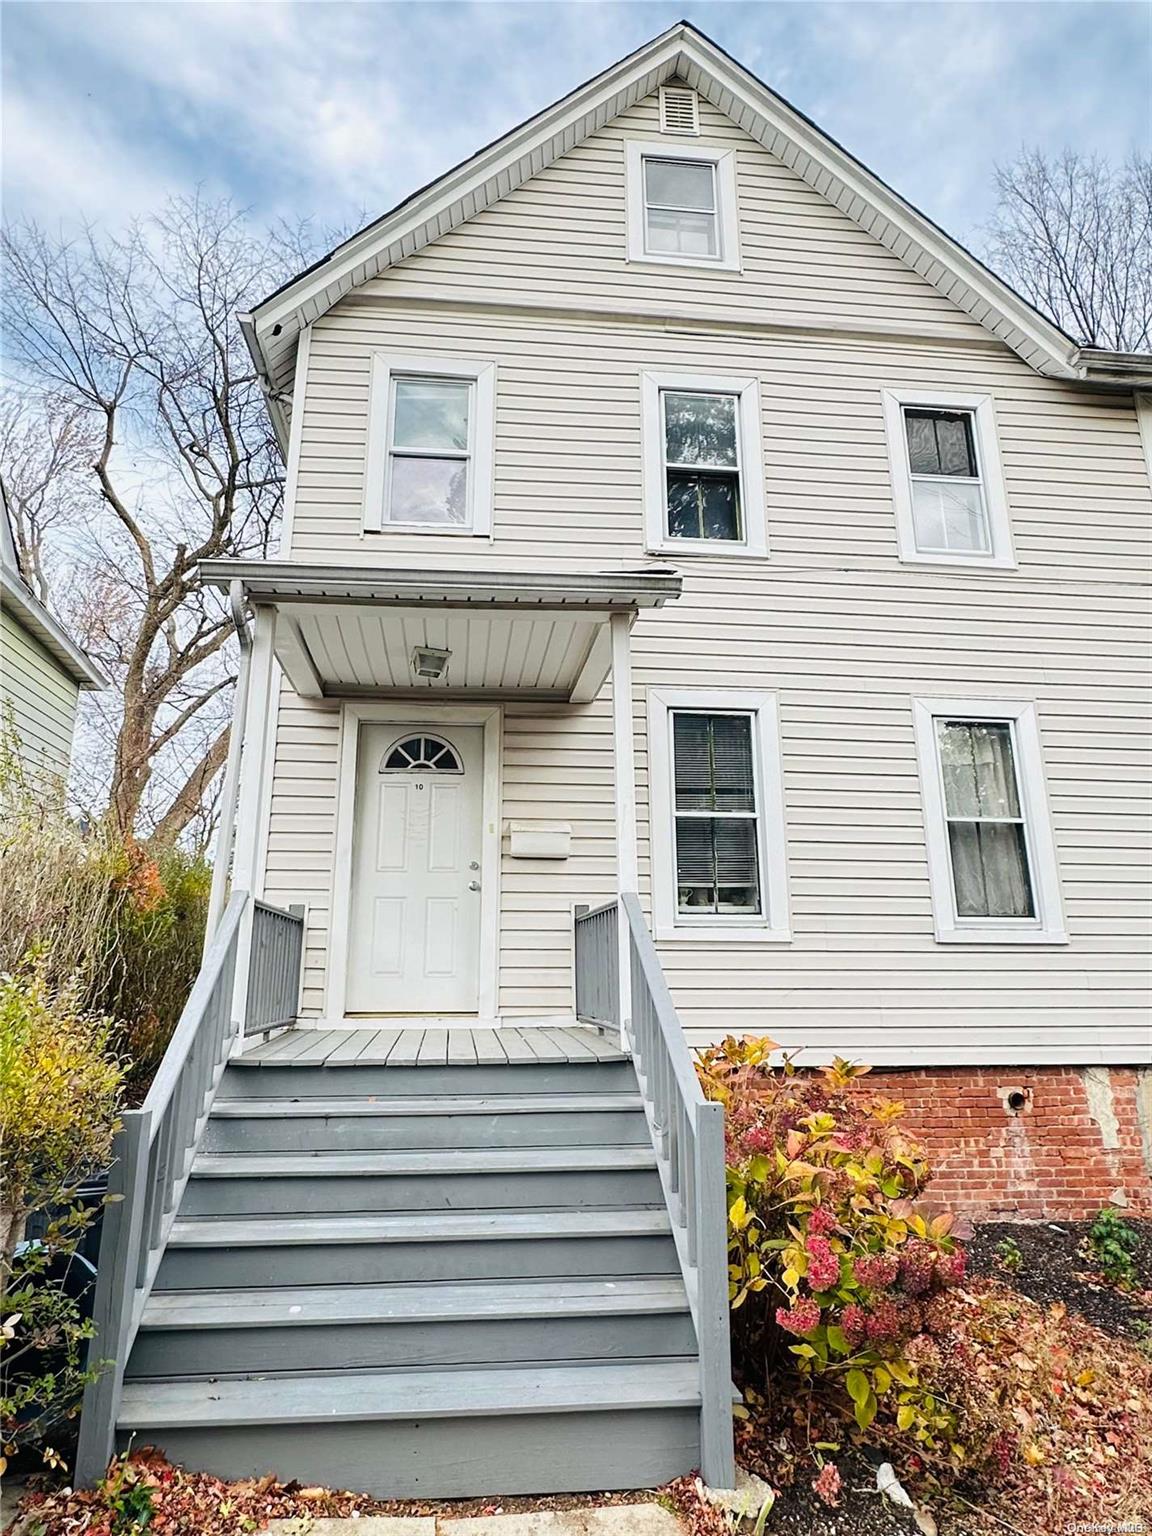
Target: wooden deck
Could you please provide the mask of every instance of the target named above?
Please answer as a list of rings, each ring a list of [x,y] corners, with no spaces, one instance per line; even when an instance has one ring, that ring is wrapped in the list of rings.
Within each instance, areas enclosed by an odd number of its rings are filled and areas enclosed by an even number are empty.
[[[593,1028],[581,1026],[532,1026],[500,1028],[355,1028],[331,1030],[292,1028],[244,1052],[244,1063],[292,1063],[299,1065],[420,1066],[529,1064],[543,1061],[553,1064],[623,1060],[616,1043]]]

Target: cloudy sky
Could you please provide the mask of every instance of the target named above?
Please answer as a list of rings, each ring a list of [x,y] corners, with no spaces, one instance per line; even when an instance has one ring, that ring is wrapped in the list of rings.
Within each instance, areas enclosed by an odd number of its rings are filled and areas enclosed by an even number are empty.
[[[262,216],[315,217],[322,226],[342,227],[374,214],[685,15],[956,235],[973,241],[991,206],[993,168],[1026,142],[1057,150],[1066,145],[1118,158],[1151,140],[1152,5],[1121,0],[932,3],[748,0],[744,3],[522,3],[377,0],[239,3],[228,0],[11,0],[3,6],[4,211],[54,224],[83,217],[116,223],[196,185],[233,196]]]

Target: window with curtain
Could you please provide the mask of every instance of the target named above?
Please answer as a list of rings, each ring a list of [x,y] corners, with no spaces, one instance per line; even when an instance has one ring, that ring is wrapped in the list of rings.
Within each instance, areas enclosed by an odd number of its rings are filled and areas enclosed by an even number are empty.
[[[645,157],[643,164],[644,238],[646,251],[654,254],[716,258],[721,254],[718,209],[716,166],[712,161]]]
[[[469,477],[472,452],[471,426],[474,382],[462,379],[393,376],[389,414],[389,456],[386,522],[463,527],[471,522]]]
[[[664,390],[661,394],[667,504],[667,531],[670,538],[734,541],[743,540],[738,396],[730,393]]]
[[[954,553],[983,554],[991,552],[991,537],[977,451],[972,411],[935,409],[907,406],[903,413],[907,444],[917,551],[921,553]]]
[[[956,913],[959,918],[1034,918],[1035,910],[1026,831],[1019,790],[1011,723],[1004,721],[971,721],[943,719],[936,722]]]
[[[756,775],[752,715],[673,711],[672,719],[677,910],[686,914],[759,914],[762,908]]]

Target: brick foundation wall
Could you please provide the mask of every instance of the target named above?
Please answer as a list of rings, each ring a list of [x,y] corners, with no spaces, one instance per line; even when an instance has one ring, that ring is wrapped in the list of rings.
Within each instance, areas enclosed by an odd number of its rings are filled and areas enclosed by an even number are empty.
[[[1000,1068],[875,1069],[861,1086],[905,1104],[908,1129],[924,1143],[938,1171],[931,1187],[932,1198],[975,1217],[1080,1219],[1094,1216],[1104,1204],[1115,1203],[1134,1215],[1152,1216],[1152,1070],[1117,1067],[1008,1067]]]

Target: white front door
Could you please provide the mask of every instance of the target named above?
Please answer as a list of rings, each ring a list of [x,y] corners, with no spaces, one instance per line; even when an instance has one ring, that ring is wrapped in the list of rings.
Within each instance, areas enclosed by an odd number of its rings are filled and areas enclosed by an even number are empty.
[[[482,729],[477,726],[435,727],[365,724],[360,728],[352,865],[352,889],[346,1012],[379,1015],[475,1013],[478,1008],[483,765]]]

